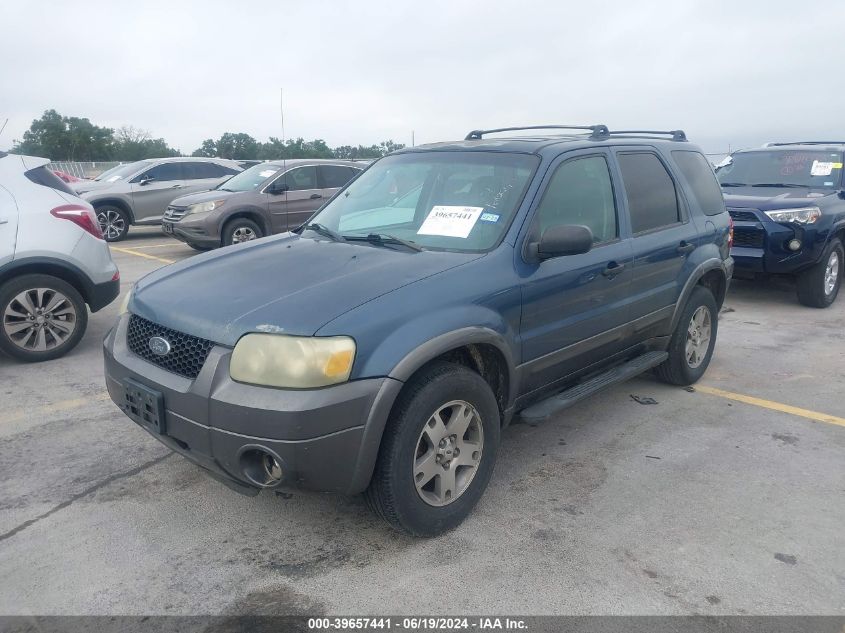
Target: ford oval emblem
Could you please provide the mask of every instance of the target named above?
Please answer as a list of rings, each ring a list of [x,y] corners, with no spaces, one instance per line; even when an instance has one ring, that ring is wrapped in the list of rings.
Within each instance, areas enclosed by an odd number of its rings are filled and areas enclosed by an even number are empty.
[[[171,346],[170,342],[163,338],[158,336],[156,336],[149,339],[148,345],[150,349],[155,355],[164,356],[168,354],[171,350]]]

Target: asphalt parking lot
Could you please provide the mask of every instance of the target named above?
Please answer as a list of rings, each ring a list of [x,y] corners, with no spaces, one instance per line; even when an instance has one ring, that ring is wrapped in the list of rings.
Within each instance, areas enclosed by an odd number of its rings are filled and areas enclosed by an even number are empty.
[[[216,614],[221,613],[472,614],[845,614],[845,296],[827,311],[800,307],[789,284],[734,282],[722,315],[715,357],[702,382],[692,391],[670,387],[645,377],[614,388],[541,425],[515,424],[505,431],[493,481],[475,512],[458,529],[438,539],[418,540],[392,532],[368,512],[362,499],[301,493],[243,498],[211,479],[137,428],[105,397],[100,342],[115,318],[119,301],[92,317],[85,340],[69,356],[43,365],[20,365],[0,357],[0,612],[7,614]],[[135,230],[112,251],[122,273],[123,292],[144,274],[195,252],[151,229]],[[638,404],[631,395],[652,397],[657,404]]]

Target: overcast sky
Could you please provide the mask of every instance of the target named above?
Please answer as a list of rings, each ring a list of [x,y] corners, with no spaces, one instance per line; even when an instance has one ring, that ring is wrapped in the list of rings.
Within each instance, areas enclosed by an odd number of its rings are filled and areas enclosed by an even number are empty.
[[[110,127],[134,125],[188,153],[224,132],[246,132],[262,141],[281,134],[279,91],[284,88],[286,137],[324,138],[330,146],[375,143],[389,138],[408,144],[415,129],[417,143],[460,138],[471,128],[544,123],[606,123],[611,127],[682,128],[709,153],[774,140],[845,137],[845,90],[842,41],[845,36],[845,2],[746,1],[578,2],[521,0],[517,2],[408,1],[395,0],[236,2],[215,1],[125,2],[3,0],[0,12],[0,125],[8,117],[0,148],[8,148],[48,107]]]

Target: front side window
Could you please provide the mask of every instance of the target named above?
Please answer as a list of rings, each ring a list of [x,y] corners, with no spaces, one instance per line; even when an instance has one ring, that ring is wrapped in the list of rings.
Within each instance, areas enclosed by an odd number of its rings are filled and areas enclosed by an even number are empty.
[[[292,169],[284,174],[284,181],[288,186],[289,191],[317,189],[317,176],[316,167],[312,166],[306,166]]]
[[[153,179],[153,181],[158,182],[181,180],[183,179],[182,172],[182,167],[180,163],[177,162],[173,163],[165,163],[157,165],[151,168],[133,179],[132,182],[135,183],[145,179]]]
[[[618,234],[616,209],[609,170],[606,160],[600,155],[569,160],[558,167],[553,175],[537,209],[536,215],[540,236],[549,227],[563,225],[586,225],[592,231],[594,244],[615,240]]]
[[[93,180],[111,183],[125,179],[135,174],[144,167],[149,164],[149,161],[138,161],[132,163],[116,166],[106,171],[94,178]]]
[[[466,252],[479,252],[491,249],[500,241],[511,222],[539,163],[539,158],[533,155],[498,152],[432,151],[397,154],[380,159],[352,182],[314,217],[312,222],[321,224],[347,237],[360,237],[372,234],[385,234],[412,242],[426,249]]]
[[[822,150],[789,150],[779,149],[735,153],[726,159],[717,171],[717,177],[722,187],[752,186],[761,187],[767,186],[784,187],[837,188],[842,181],[843,167],[843,153]]]
[[[674,182],[663,164],[655,154],[649,152],[619,153],[618,160],[626,194],[633,233],[636,234],[678,223],[680,219],[678,200]]]
[[[700,152],[680,151],[672,151],[672,155],[689,185],[694,198],[703,212],[707,215],[717,215],[725,211],[725,206],[721,189],[714,175],[713,170],[706,158]]]

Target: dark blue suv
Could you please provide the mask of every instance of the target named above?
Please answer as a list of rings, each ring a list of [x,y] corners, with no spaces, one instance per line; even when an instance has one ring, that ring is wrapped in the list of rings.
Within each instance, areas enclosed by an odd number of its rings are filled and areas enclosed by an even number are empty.
[[[472,132],[464,140],[401,150],[375,162],[294,232],[229,247],[163,268],[138,282],[123,314],[104,342],[106,383],[111,397],[134,422],[232,488],[248,494],[279,486],[348,493],[364,492],[373,509],[392,525],[418,535],[433,535],[455,526],[472,510],[491,478],[502,428],[516,416],[540,421],[602,388],[651,369],[669,384],[686,385],[698,381],[708,366],[716,341],[718,313],[731,279],[730,222],[718,184],[707,159],[681,132],[612,132],[602,126],[560,127],[553,136],[522,127]],[[504,138],[489,134],[529,130],[530,136]]]
[[[845,239],[845,184],[843,180],[843,153],[845,142],[772,143],[758,149],[735,152],[716,169],[728,209],[735,224],[733,251],[737,276],[788,275],[796,277],[798,301],[808,306],[822,308],[830,306],[838,294],[845,263],[842,244]]]

